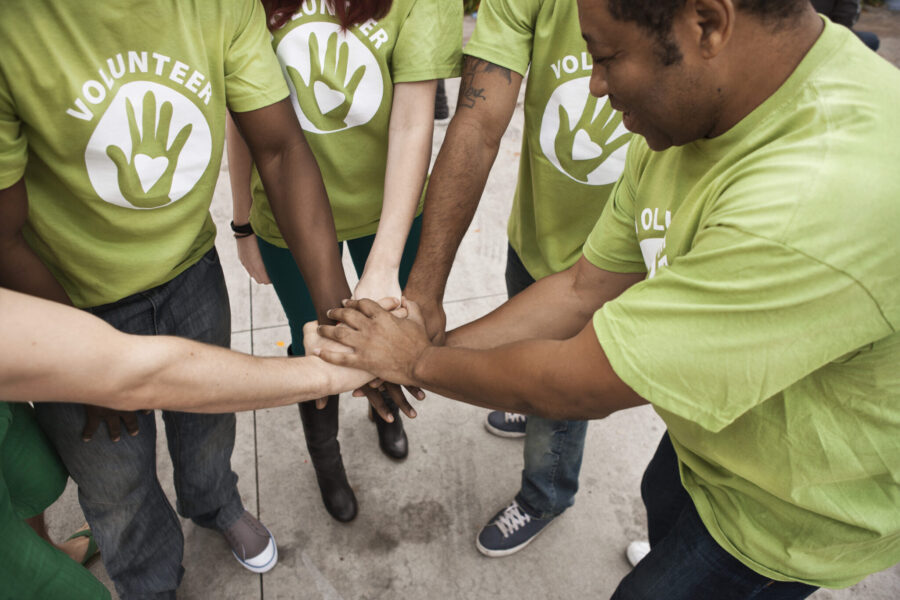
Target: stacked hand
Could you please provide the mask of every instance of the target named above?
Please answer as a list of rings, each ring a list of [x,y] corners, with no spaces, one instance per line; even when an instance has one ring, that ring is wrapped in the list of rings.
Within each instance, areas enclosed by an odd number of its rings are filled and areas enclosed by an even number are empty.
[[[360,375],[366,370],[346,365],[337,365],[342,372],[339,376],[347,378],[341,381],[357,382],[354,386],[341,385],[344,390],[359,386],[352,394],[357,397],[366,396],[373,408],[381,417],[390,422],[394,418],[381,392],[385,392],[403,413],[410,418],[414,418],[417,413],[407,400],[400,386],[395,383],[390,383],[381,378],[373,379],[362,376],[363,381],[369,381],[365,386],[360,383]],[[323,327],[346,327],[340,324],[335,326],[320,326],[315,321],[304,325],[304,344],[307,355],[319,355],[323,353],[340,354],[352,354],[354,349],[335,340],[322,337],[320,333]],[[409,310],[394,298],[385,298],[377,302],[366,299],[361,301],[374,306],[397,319],[404,320]],[[417,387],[407,386],[408,391],[419,400],[425,399],[424,393]],[[344,306],[353,306],[360,302],[356,300],[347,300]],[[329,318],[334,318],[333,311],[342,309],[334,309],[328,313]],[[320,409],[325,403],[319,402]]]
[[[328,362],[340,366],[360,369],[374,374],[385,380],[411,386],[417,385],[413,370],[418,361],[431,346],[419,308],[414,302],[404,299],[400,306],[407,311],[407,319],[393,314],[370,299],[345,301],[343,308],[333,309],[328,312],[329,318],[339,321],[338,325],[320,326],[317,331],[322,338],[340,343],[347,349],[321,346],[312,351]]]

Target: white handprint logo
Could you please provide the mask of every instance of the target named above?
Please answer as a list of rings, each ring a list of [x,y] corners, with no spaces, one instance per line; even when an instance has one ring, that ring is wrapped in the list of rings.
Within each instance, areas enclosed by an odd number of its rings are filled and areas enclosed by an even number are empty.
[[[569,81],[559,86],[550,97],[542,117],[540,139],[541,148],[548,160],[562,172],[574,180],[591,185],[604,185],[615,182],[623,171],[628,142],[632,135],[622,124],[621,114],[612,110],[606,98],[595,98],[589,94],[589,76]]]
[[[194,188],[210,164],[212,148],[211,132],[204,115],[195,104],[175,90],[155,83],[140,81],[123,85],[100,120],[88,143],[85,154],[87,172],[92,185],[100,198],[112,204],[132,209],[155,209],[180,200]]]
[[[377,59],[363,42],[350,31],[342,31],[338,24],[324,22],[314,22],[301,25],[291,31],[279,42],[276,52],[283,65],[291,88],[294,107],[303,128],[316,133],[332,133],[368,123],[381,108],[384,98],[384,84]]]

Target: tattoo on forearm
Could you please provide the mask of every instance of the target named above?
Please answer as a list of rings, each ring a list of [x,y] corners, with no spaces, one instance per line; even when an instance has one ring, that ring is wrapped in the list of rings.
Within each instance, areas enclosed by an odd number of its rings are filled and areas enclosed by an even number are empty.
[[[512,83],[511,70],[487,61],[475,57],[467,56],[465,62],[461,78],[458,102],[458,108],[474,108],[478,99],[486,102],[485,87],[476,87],[475,82],[476,76],[480,73],[487,74],[497,72],[506,80],[508,85]]]

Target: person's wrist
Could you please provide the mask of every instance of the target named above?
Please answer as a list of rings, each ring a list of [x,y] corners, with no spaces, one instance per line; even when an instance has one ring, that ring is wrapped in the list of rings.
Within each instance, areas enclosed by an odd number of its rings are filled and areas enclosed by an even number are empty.
[[[233,219],[230,223],[231,229],[235,238],[240,239],[246,238],[254,235],[255,233],[249,221],[245,223],[241,224],[236,224]]]
[[[409,370],[410,384],[417,387],[425,387],[429,377],[430,368],[434,358],[435,352],[438,348],[432,345],[428,344],[422,350],[411,365]]]

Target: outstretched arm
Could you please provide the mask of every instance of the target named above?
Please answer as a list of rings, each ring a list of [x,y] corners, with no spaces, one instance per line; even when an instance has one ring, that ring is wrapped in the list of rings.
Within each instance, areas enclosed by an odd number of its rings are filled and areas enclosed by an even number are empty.
[[[160,409],[213,413],[252,410],[293,403],[350,390],[370,380],[372,376],[363,372],[329,365],[315,357],[289,358],[259,358],[181,338],[165,336],[135,336],[122,333],[88,313],[0,288],[0,397],[6,400],[29,402],[61,401],[93,404],[121,410]]]
[[[443,340],[446,319],[442,306],[445,287],[458,247],[473,217],[505,131],[514,112],[522,79],[520,74],[480,59],[467,56],[464,63],[456,112],[451,122],[431,175],[425,199],[422,233],[415,263],[403,294],[421,305],[429,333],[433,339]]]
[[[389,140],[382,209],[375,239],[359,283],[354,292],[354,298],[368,298],[400,297],[398,274],[402,254],[422,191],[430,160],[434,125],[434,98],[437,82],[431,81],[401,83],[395,84],[389,129]]]
[[[544,339],[563,340],[576,335],[604,303],[617,297],[631,286],[645,278],[644,274],[616,273],[596,268],[583,255],[573,266],[566,270],[541,279],[487,315],[450,332],[446,342],[448,346],[482,349],[495,347],[511,342],[530,339]]]
[[[350,297],[350,291],[343,272],[332,213],[318,166],[300,127],[289,98],[261,109],[242,113],[232,112],[232,117],[248,147],[259,172],[278,226],[309,289],[320,322],[326,322],[325,312],[330,308],[339,306],[341,300]]]
[[[430,389],[449,397],[483,407],[535,415],[550,419],[563,420],[602,418],[618,410],[646,402],[627,386],[612,369],[590,323],[574,336],[564,340],[527,340],[485,350],[477,350],[433,346],[416,318],[417,306],[409,303],[410,319],[399,319],[369,300],[349,302],[347,307],[330,311],[332,316],[342,322],[341,326],[325,326],[318,328],[322,336],[350,347],[354,351],[347,353],[322,350],[319,355],[335,364],[370,370],[382,378]]]

